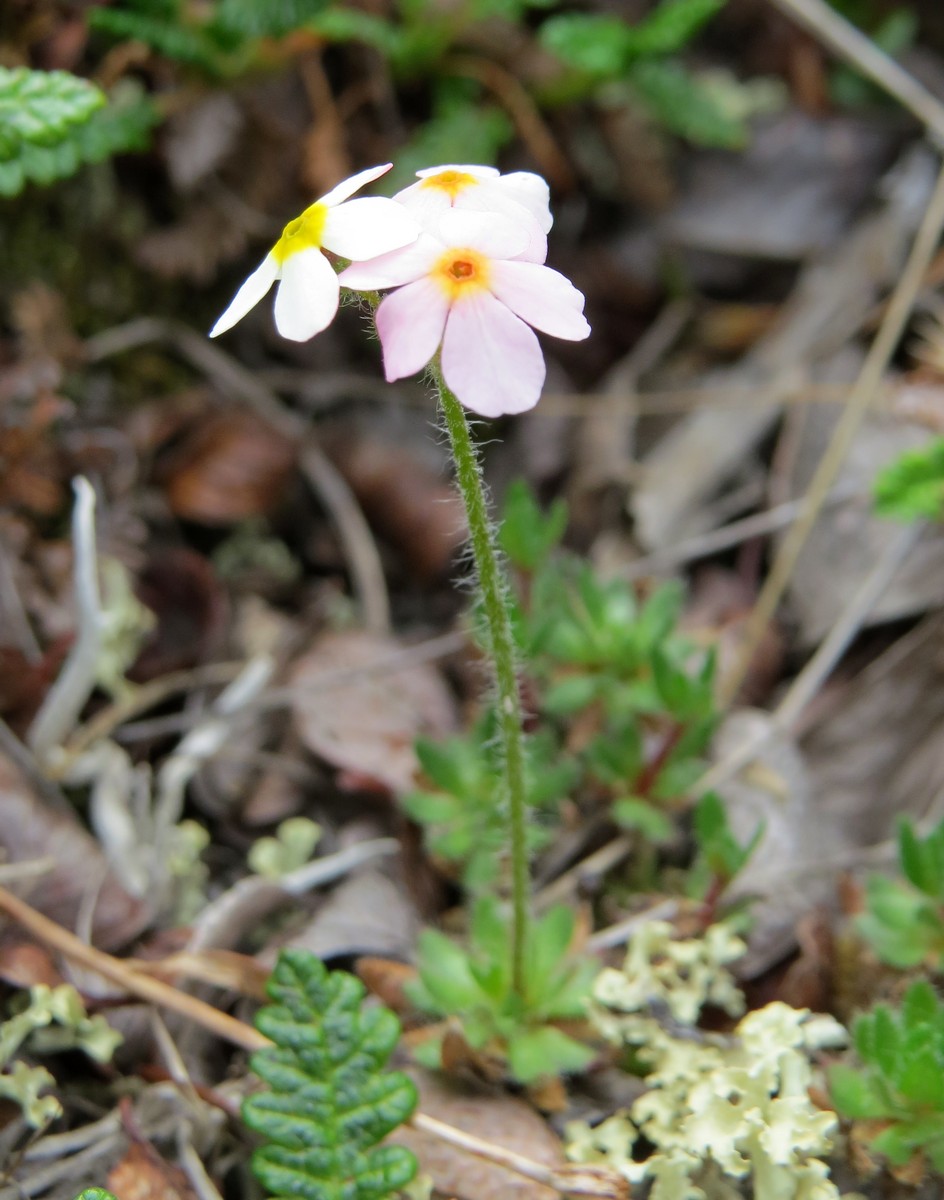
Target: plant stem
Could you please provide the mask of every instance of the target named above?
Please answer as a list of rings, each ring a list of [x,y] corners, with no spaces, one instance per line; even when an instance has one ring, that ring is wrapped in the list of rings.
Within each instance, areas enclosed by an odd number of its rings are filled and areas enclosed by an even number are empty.
[[[497,703],[504,778],[508,807],[508,826],[512,868],[512,986],[518,997],[525,997],[525,951],[528,935],[530,878],[526,840],[526,804],[524,740],[511,619],[506,598],[507,591],[493,529],[489,517],[479,461],[462,405],[446,385],[437,367],[436,381],[456,468],[457,480],[466,511],[472,548],[487,622],[497,691]]]

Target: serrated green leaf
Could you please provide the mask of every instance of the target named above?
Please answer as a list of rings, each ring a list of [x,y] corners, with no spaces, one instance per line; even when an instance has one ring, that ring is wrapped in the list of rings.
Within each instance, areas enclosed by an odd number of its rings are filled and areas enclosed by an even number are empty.
[[[277,1196],[292,1196],[304,1200],[381,1200],[408,1183],[416,1172],[416,1160],[405,1148],[378,1144],[413,1113],[417,1100],[416,1087],[405,1074],[384,1069],[399,1036],[399,1023],[389,1010],[362,1007],[365,990],[358,980],[342,972],[328,972],[321,961],[303,950],[282,951],[268,987],[273,1003],[260,1010],[255,1024],[276,1044],[252,1056],[251,1067],[271,1088],[250,1096],[243,1103],[243,1121],[268,1141],[253,1154],[252,1169],[259,1181]]]
[[[0,161],[8,162],[21,154],[28,145],[51,147],[67,139],[72,130],[89,119],[94,111],[105,103],[104,93],[96,86],[64,71],[35,71],[24,68],[10,69],[0,66]]]

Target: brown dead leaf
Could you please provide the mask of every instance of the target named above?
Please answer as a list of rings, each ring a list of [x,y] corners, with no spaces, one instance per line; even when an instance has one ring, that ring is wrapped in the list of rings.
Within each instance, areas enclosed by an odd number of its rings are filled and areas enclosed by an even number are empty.
[[[63,983],[63,978],[46,949],[32,942],[11,942],[7,944],[0,944],[0,979],[14,987],[29,988],[41,983],[52,988]]]
[[[347,877],[331,893],[304,927],[291,938],[289,945],[307,950],[324,960],[364,955],[405,958],[411,954],[420,926],[418,915],[404,887],[377,869],[365,868]],[[274,957],[274,950],[270,948],[261,956],[265,962]]]
[[[150,1145],[134,1142],[129,1148],[123,1159],[108,1173],[107,1186],[118,1200],[199,1200],[181,1168],[166,1163]]]
[[[422,583],[430,583],[440,579],[449,571],[456,553],[466,540],[466,523],[457,495],[446,480],[427,466],[406,448],[358,436],[335,450],[332,457],[350,485],[372,526],[403,555],[412,574]]]
[[[417,977],[417,969],[410,964],[387,958],[376,956],[361,956],[355,964],[356,973],[371,993],[379,998],[384,1005],[401,1015],[414,1008],[404,992],[405,985]]]
[[[289,679],[294,692],[292,708],[296,727],[307,748],[340,770],[353,773],[362,781],[373,781],[391,792],[402,792],[412,787],[418,766],[413,744],[418,736],[444,737],[457,727],[456,702],[437,668],[427,663],[390,667],[405,650],[396,640],[361,630],[324,633],[296,664]]]
[[[460,1087],[418,1067],[409,1072],[419,1088],[421,1110],[426,1114],[499,1146],[515,1151],[545,1165],[556,1167],[566,1165],[559,1141],[549,1127],[527,1103],[515,1097],[486,1088]],[[422,1171],[430,1175],[438,1192],[464,1200],[557,1200],[557,1192],[412,1128],[404,1127],[396,1131],[393,1140],[410,1148],[418,1157]]]
[[[227,597],[209,561],[196,551],[184,546],[168,546],[154,551],[140,572],[135,584],[136,597],[156,616],[156,626],[148,635],[127,677],[134,682],[144,682],[175,670],[187,669],[201,662],[210,661],[221,642],[228,611]]]
[[[197,422],[160,471],[169,504],[176,516],[210,525],[223,525],[269,513],[279,504],[296,461],[296,446],[253,414],[243,410],[215,411]]]
[[[37,910],[70,930],[74,930],[77,917],[87,903],[92,902],[92,939],[95,945],[109,951],[121,947],[145,927],[151,917],[147,904],[124,890],[112,872],[98,844],[69,809],[55,810],[36,796],[25,779],[7,758],[0,756],[0,852],[7,862],[16,863],[48,858],[56,865],[28,885],[23,883],[19,889]]]

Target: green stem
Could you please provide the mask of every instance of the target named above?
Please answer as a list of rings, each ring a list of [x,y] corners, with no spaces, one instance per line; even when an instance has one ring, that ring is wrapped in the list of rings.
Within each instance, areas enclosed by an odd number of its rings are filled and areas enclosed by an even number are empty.
[[[488,628],[497,688],[497,704],[505,787],[507,792],[509,834],[512,868],[512,977],[514,990],[521,999],[525,993],[525,951],[528,936],[530,880],[526,838],[526,803],[524,739],[511,618],[506,598],[506,587],[493,528],[489,518],[478,456],[472,441],[465,413],[459,401],[446,385],[437,368],[436,377],[442,409],[456,467],[457,481],[465,505],[471,542]]]

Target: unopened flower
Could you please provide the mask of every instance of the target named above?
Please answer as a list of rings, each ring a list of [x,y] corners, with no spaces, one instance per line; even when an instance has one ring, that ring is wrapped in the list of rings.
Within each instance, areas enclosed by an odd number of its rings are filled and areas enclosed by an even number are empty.
[[[322,251],[327,250],[350,260],[368,259],[410,244],[419,234],[418,222],[403,206],[383,197],[349,198],[358,190],[388,172],[392,163],[365,170],[340,183],[285,226],[280,238],[256,270],[244,282],[209,334],[212,338],[231,328],[266,295],[274,282],[279,281],[274,307],[275,324],[280,334],[290,340],[305,341],[326,328],[338,311],[339,289],[337,273]]]
[[[543,178],[531,172],[515,172],[502,175],[496,168],[478,165],[458,165],[452,164],[417,171],[419,182],[399,191],[394,198],[427,224],[451,208],[498,213],[530,229],[531,241],[526,257],[532,261],[543,262],[546,256],[546,235],[553,224],[549,204],[549,186]]]
[[[526,258],[530,236],[528,228],[500,215],[450,209],[413,244],[370,261],[354,264],[341,274],[341,284],[357,289],[398,288],[383,300],[375,313],[388,382],[419,372],[441,348],[441,370],[445,383],[468,409],[487,417],[524,411],[537,404],[545,377],[544,357],[532,328],[568,340],[583,340],[591,331],[583,315],[584,297],[562,274]]]

